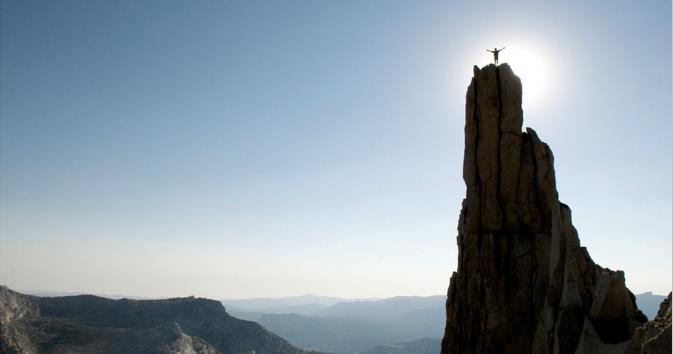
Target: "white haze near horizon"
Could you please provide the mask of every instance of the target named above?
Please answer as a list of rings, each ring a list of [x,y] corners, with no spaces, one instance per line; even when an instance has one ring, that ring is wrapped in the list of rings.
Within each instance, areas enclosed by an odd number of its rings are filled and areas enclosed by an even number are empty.
[[[277,297],[311,293],[350,298],[444,294],[457,259],[456,224],[465,188],[462,177],[464,95],[474,64],[483,65],[491,60],[485,48],[507,45],[500,61],[516,58],[518,46],[547,59],[550,82],[524,108],[524,125],[533,127],[554,151],[560,199],[571,207],[581,241],[598,265],[626,271],[627,286],[634,292],[668,293],[671,288],[671,1],[522,2],[370,1],[215,2],[135,1],[78,2],[24,1],[0,2],[0,283],[16,289],[161,297],[194,295],[215,298]],[[511,61],[512,69],[523,72],[522,63]]]

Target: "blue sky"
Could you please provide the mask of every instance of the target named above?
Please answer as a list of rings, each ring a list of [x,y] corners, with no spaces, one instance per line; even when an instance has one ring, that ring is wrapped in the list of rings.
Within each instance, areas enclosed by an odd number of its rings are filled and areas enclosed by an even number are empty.
[[[269,297],[312,293],[349,297],[443,294],[456,264],[456,222],[465,188],[461,177],[465,92],[474,64],[485,65],[491,59],[485,48],[506,45],[501,58],[523,77],[524,125],[533,127],[555,152],[559,197],[573,209],[574,224],[597,264],[626,271],[627,284],[634,292],[671,290],[671,129],[671,1],[513,2],[451,1],[65,1],[2,1],[0,45],[0,282],[21,290],[79,291],[149,296]]]

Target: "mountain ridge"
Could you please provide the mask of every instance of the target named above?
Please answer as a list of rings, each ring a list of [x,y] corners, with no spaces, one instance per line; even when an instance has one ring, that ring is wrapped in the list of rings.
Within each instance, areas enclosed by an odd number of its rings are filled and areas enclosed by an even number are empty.
[[[61,297],[40,297],[22,294],[0,285],[0,353],[46,353],[53,352],[66,353],[87,352],[182,353],[283,354],[301,354],[316,353],[298,348],[256,323],[237,319],[229,315],[222,304],[216,300],[192,297],[155,300],[108,299],[92,295],[84,295]]]

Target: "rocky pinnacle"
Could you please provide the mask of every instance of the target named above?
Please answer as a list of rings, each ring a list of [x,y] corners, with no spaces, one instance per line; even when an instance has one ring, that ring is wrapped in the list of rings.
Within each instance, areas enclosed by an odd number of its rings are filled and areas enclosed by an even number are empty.
[[[570,208],[559,201],[556,187],[553,155],[548,145],[541,141],[535,131],[529,128],[522,132],[521,81],[506,64],[474,68],[474,75],[467,91],[463,176],[467,189],[459,220],[457,241],[459,249],[458,269],[451,277],[446,307],[447,320],[441,353],[623,353],[635,329],[647,319],[637,308],[633,294],[625,287],[624,272],[603,268],[593,262],[586,248],[581,247],[577,233],[572,224]]]

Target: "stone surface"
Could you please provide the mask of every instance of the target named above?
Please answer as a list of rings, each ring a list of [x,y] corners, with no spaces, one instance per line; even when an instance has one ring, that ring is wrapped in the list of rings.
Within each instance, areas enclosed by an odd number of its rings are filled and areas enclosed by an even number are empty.
[[[672,332],[671,303],[671,292],[668,296],[661,304],[656,318],[637,328],[635,332],[632,340],[627,349],[627,354],[670,354],[672,351],[671,343],[672,339],[671,330]]]
[[[507,64],[474,69],[474,76],[467,90],[464,158],[463,175],[467,189],[459,220],[457,241],[459,249],[458,269],[451,277],[446,306],[447,319],[441,353],[623,353],[637,326],[647,320],[637,308],[634,296],[625,286],[623,272],[603,268],[593,262],[586,248],[581,247],[577,232],[572,224],[570,208],[558,200],[552,151],[530,127],[522,133],[521,82]]]
[[[26,335],[29,329],[26,323],[39,315],[39,308],[32,297],[11,291],[5,287],[0,286],[0,353],[37,353],[38,349],[31,337]]]
[[[0,353],[34,354],[41,353],[145,353],[186,354],[190,353],[207,354],[221,353],[244,354],[306,354],[311,353],[295,347],[256,323],[237,319],[228,315],[219,301],[192,297],[160,300],[113,300],[90,295],[59,297],[39,297],[23,295],[0,285]]]

